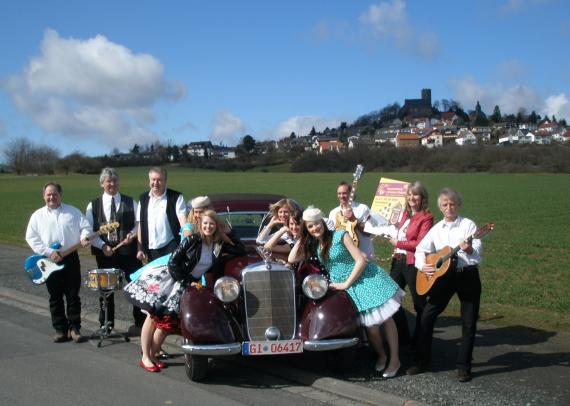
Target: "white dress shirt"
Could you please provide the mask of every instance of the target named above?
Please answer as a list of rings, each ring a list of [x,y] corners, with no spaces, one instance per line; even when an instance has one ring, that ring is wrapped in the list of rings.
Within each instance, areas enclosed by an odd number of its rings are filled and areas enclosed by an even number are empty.
[[[45,206],[35,211],[32,215],[29,221],[26,232],[26,241],[35,253],[49,257],[54,250],[49,246],[54,243],[60,243],[63,251],[72,246],[80,242],[80,239],[86,238],[92,231],[91,225],[81,211],[73,206],[62,203],[57,209],[51,209]]]
[[[419,244],[417,245],[415,255],[415,265],[418,270],[421,270],[425,264],[425,255],[433,253],[447,246],[454,248],[476,232],[477,228],[475,223],[469,219],[459,216],[452,222],[448,222],[442,220],[432,227]],[[476,265],[481,262],[482,245],[480,239],[472,239],[472,245],[473,251],[471,255],[460,249],[457,254],[458,260],[457,267],[459,268],[471,265]]]
[[[113,196],[103,192],[102,199],[103,212],[107,222],[110,222],[111,214],[111,199],[115,199],[115,205],[117,214],[120,210],[120,206],[122,201],[121,194],[117,193]],[[85,215],[92,227],[93,225],[93,216],[92,203],[90,202],[87,207]],[[91,245],[101,250],[104,243],[102,239],[98,237],[92,240]],[[138,207],[137,201],[133,200],[133,209],[135,214],[137,213]],[[132,234],[136,234],[137,230],[137,226],[136,221],[133,229],[129,231]]]
[[[154,197],[150,191],[147,212],[148,238],[148,249],[158,249],[164,247],[174,238],[178,239],[178,229],[175,236],[170,229],[166,211],[167,209],[167,196],[166,192],[159,197]],[[186,216],[186,204],[183,195],[180,194],[175,204],[176,214],[178,218]],[[136,219],[140,223],[140,201],[138,204]]]
[[[365,253],[369,259],[374,259],[374,251],[373,244],[371,236],[362,232],[359,227],[356,230],[359,240],[359,249]],[[365,205],[357,202],[353,202],[352,205],[353,214],[359,223],[364,223],[370,216],[370,209]],[[336,214],[341,210],[340,205],[329,212],[328,221],[334,224],[336,221]]]

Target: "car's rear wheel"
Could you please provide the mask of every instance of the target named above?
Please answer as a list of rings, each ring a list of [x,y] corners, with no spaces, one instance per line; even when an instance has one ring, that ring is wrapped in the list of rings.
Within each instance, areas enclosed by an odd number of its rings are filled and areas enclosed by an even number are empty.
[[[189,354],[185,354],[185,370],[188,377],[191,381],[196,382],[201,381],[205,379],[207,375],[208,361],[208,357]],[[190,344],[189,340],[185,338],[185,344]]]

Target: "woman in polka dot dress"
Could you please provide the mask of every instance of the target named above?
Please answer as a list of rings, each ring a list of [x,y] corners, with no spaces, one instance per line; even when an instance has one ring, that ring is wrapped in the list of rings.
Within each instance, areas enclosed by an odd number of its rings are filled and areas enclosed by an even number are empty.
[[[345,231],[330,231],[324,222],[322,212],[318,209],[310,206],[303,212],[303,223],[300,240],[296,244],[290,254],[289,259],[290,264],[317,255],[324,266],[328,270],[331,282],[329,288],[337,290],[346,290],[359,311],[360,321],[366,328],[369,341],[378,355],[375,370],[379,372],[384,371],[383,378],[390,378],[395,377],[400,367],[397,330],[391,316],[398,310],[404,293],[385,271],[375,264],[367,260],[366,255],[359,250]],[[379,328],[380,324],[384,326],[390,353],[390,361],[386,369],[387,357],[383,347],[382,340]]]

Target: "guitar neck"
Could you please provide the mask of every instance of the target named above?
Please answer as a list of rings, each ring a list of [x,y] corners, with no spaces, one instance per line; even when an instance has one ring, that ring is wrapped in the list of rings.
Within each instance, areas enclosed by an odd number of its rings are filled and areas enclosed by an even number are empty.
[[[348,208],[352,208],[352,206],[354,199],[358,182],[358,181],[359,180],[355,179],[352,184],[351,192],[349,196],[348,203]]]
[[[78,242],[61,252],[61,257],[65,257],[72,253],[81,247],[81,242]],[[89,234],[86,238],[90,241],[103,233],[103,232],[104,231],[100,230],[99,231]]]

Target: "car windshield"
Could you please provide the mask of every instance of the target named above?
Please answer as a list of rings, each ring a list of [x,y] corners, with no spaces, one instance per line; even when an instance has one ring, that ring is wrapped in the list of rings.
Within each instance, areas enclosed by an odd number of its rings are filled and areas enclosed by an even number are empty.
[[[230,224],[240,239],[256,239],[261,224],[266,212],[235,212],[229,213],[218,213],[221,220]]]

